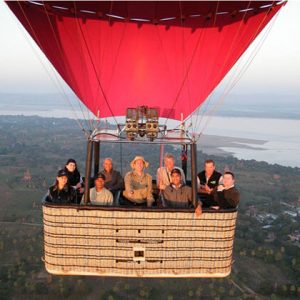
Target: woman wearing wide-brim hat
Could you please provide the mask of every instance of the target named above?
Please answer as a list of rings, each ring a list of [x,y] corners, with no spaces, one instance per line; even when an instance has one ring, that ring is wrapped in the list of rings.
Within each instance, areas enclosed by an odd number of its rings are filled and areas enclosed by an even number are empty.
[[[135,206],[146,206],[150,207],[154,201],[152,190],[152,176],[149,174],[144,172],[144,168],[148,168],[149,164],[144,158],[143,156],[137,156],[131,161],[130,165],[133,171],[128,172],[125,176],[124,180],[125,184],[125,189],[122,195],[128,200],[127,204],[131,204]]]

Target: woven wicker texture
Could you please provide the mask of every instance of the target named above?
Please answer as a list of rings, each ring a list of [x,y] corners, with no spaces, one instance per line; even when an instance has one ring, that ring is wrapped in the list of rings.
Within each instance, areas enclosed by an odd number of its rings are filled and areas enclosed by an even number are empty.
[[[231,269],[233,244],[237,212],[204,212],[198,219],[192,211],[166,211],[144,210],[139,211],[125,210],[78,209],[74,207],[59,207],[43,206],[45,262],[47,271],[53,274],[76,275],[87,275],[143,277],[225,277],[230,273]]]

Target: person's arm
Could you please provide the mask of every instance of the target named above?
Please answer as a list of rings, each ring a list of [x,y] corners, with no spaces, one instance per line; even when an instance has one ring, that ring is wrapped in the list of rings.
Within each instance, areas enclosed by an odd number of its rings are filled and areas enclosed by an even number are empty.
[[[152,176],[148,174],[147,175],[147,200],[150,199],[148,200],[153,200],[152,187]]]
[[[158,167],[157,174],[157,185],[158,189],[163,190],[167,187],[166,186],[163,182],[163,176],[162,172],[165,170],[161,167],[159,169]]]
[[[218,203],[220,207],[225,209],[228,208],[234,208],[238,205],[239,201],[239,193],[237,189],[233,189],[229,190],[217,191],[218,192],[214,193],[214,200]]]
[[[213,189],[209,188],[209,186],[207,184],[203,185],[200,184],[200,187],[198,191],[200,193],[207,194],[211,194]]]
[[[108,193],[108,203],[109,205],[113,205],[113,194],[108,190],[107,189]]]
[[[53,198],[50,192],[50,189],[48,189],[47,195],[45,197],[44,201],[48,203],[52,203],[53,202]]]
[[[120,173],[121,172],[116,171],[116,180],[115,184],[114,184],[112,189],[115,190],[122,190],[124,187],[124,182],[123,178]]]
[[[151,206],[154,200],[152,192],[152,176],[148,174],[147,175],[147,206]]]
[[[199,217],[202,213],[202,203],[199,201],[195,209],[195,213],[196,217]]]
[[[223,176],[222,176],[219,178],[218,185],[222,185],[223,183]]]
[[[80,204],[82,205],[86,204],[84,202],[84,196],[83,194]]]
[[[76,189],[72,187],[70,187],[71,191],[70,191],[71,193],[70,202],[74,204],[78,204],[77,201],[77,196]]]
[[[129,196],[133,194],[134,192],[131,181],[131,174],[129,171],[125,176],[124,180],[125,186],[125,193]]]

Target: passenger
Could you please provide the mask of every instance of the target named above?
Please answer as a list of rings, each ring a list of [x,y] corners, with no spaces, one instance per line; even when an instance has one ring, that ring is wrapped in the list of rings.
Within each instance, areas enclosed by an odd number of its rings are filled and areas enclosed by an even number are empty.
[[[171,171],[175,168],[176,168],[180,171],[181,175],[182,182],[185,184],[185,175],[182,169],[178,167],[175,167],[174,164],[175,164],[174,157],[172,154],[167,153],[164,157],[164,166],[157,169],[157,185],[158,189],[163,190],[168,186],[171,184]]]
[[[192,188],[186,185],[182,181],[182,176],[180,170],[175,167],[171,172],[171,184],[165,188],[162,192],[163,199],[165,207],[176,208],[192,208],[193,206],[192,192]],[[202,207],[200,202],[198,202],[195,211],[196,216],[199,217],[202,213]]]
[[[200,195],[200,198],[202,202],[204,207],[209,207],[212,200],[212,196],[211,194],[214,188],[218,186],[222,181],[222,174],[216,171],[215,168],[215,162],[212,160],[206,160],[204,170],[197,175],[198,183],[198,191]]]
[[[100,173],[99,172],[94,180],[95,186],[96,187],[91,188],[90,191],[90,203],[93,205],[105,205],[110,206],[108,205],[113,205],[113,195],[109,190],[105,188],[105,182],[106,178],[104,174]],[[81,204],[84,204],[84,195],[82,198]]]
[[[57,204],[76,204],[77,202],[77,195],[75,189],[68,183],[68,179],[66,171],[62,169],[58,171],[55,184],[49,188],[48,193],[45,200],[47,202]]]
[[[83,183],[82,178],[78,170],[76,161],[73,159],[68,159],[68,160],[64,168],[67,173],[68,179],[69,184],[76,190],[81,194],[83,193]]]
[[[187,208],[192,207],[192,188],[186,185],[182,182],[182,176],[180,170],[176,168],[174,168],[171,172],[170,176],[171,178],[171,184],[166,187],[162,192],[164,201],[166,207],[175,208]]]
[[[104,159],[103,164],[103,169],[102,173],[104,174],[106,179],[105,182],[105,187],[110,191],[111,191],[114,196],[115,197],[120,190],[124,189],[124,182],[120,172],[117,171],[113,169],[113,163],[112,159],[108,157]]]
[[[124,197],[128,200],[126,204],[145,206],[151,207],[154,200],[152,192],[152,177],[149,173],[144,173],[144,168],[148,168],[149,164],[142,156],[137,156],[132,160],[131,165],[132,170],[126,174],[124,179],[125,183],[125,190],[123,193]]]
[[[223,209],[236,208],[239,203],[240,197],[239,191],[235,188],[234,183],[235,185],[235,177],[233,173],[231,172],[225,172],[223,176],[223,184],[215,188],[212,194],[213,196],[214,203],[212,203],[213,208],[221,208]]]

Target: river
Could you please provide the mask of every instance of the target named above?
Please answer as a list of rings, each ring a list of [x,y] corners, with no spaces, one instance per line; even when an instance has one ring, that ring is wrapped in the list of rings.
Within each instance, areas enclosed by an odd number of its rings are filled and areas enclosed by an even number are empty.
[[[201,131],[206,135],[213,135],[223,137],[231,137],[237,139],[235,143],[229,147],[228,146],[216,145],[222,150],[230,153],[237,158],[242,159],[254,159],[258,161],[265,161],[272,164],[276,163],[285,166],[300,167],[300,120],[289,119],[256,118],[234,117],[228,117],[215,116],[203,118],[201,124],[204,124],[197,129]],[[2,107],[0,111],[0,115],[21,115],[30,116],[35,115],[43,117],[47,117],[88,118],[87,112],[84,116],[80,110],[75,114],[72,110],[46,109],[35,110],[29,109],[15,110],[8,107]],[[241,138],[252,139],[254,143],[240,141]],[[207,126],[202,126],[207,123]]]

